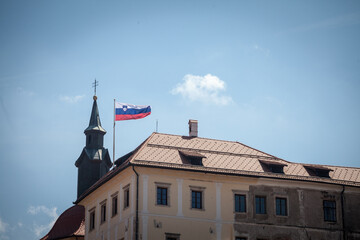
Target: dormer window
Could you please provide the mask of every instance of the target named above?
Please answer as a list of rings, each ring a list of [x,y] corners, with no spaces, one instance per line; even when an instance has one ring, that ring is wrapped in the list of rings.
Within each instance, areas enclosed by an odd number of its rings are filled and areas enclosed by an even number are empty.
[[[203,165],[202,159],[206,157],[205,156],[199,153],[193,151],[189,151],[179,150],[179,152],[183,161],[183,163],[195,165]]]
[[[285,164],[277,161],[267,160],[259,160],[264,171],[266,172],[279,173],[284,174],[284,169],[283,171],[284,166],[288,166]]]
[[[330,171],[334,171],[333,170],[322,166],[316,165],[303,165],[311,177],[312,176],[317,176],[319,177],[330,178],[329,173]]]

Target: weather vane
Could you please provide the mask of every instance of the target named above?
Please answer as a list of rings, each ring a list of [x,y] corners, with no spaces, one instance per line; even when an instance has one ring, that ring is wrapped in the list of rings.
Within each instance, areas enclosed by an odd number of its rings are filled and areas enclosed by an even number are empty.
[[[94,99],[95,101],[97,97],[96,96],[96,88],[98,85],[98,81],[95,79],[94,83],[92,84],[94,88]]]

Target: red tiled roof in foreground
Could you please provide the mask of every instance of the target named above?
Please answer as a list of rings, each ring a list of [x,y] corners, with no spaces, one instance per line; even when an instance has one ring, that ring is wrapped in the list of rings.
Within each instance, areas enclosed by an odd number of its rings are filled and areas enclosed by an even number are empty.
[[[61,239],[69,237],[84,237],[85,233],[85,207],[78,205],[74,205],[62,213],[56,221],[54,225],[47,235],[39,240],[50,240]]]

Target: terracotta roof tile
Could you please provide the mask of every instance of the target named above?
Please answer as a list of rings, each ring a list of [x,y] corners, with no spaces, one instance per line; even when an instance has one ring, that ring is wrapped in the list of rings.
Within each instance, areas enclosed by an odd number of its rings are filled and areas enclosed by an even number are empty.
[[[153,133],[145,144],[139,151],[139,153],[130,160],[133,163],[139,164],[142,160],[148,164],[174,164],[175,168],[184,163],[182,163],[179,151],[190,151],[195,152],[204,156],[203,165],[206,169],[214,168],[215,169],[222,169],[222,171],[242,171],[253,172],[259,174],[266,174],[261,166],[260,161],[267,163],[272,163],[280,165],[284,165],[284,177],[287,178],[301,177],[312,178],[328,181],[336,180],[354,182],[360,186],[360,168],[352,168],[331,166],[307,164],[293,163],[284,160],[250,147],[241,143],[237,142],[219,140],[166,134]],[[316,168],[330,171],[330,179],[326,179],[315,176],[310,176],[306,168]]]
[[[71,207],[62,213],[56,221],[54,225],[47,235],[40,239],[42,240],[62,239],[69,237],[80,237],[85,235],[85,207],[78,205],[76,205]]]

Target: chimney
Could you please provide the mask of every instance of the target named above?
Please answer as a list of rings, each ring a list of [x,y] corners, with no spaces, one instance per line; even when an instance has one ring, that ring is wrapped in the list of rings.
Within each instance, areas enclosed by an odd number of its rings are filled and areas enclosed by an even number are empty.
[[[192,120],[190,119],[188,123],[189,125],[189,136],[192,137],[197,137],[198,135],[198,121],[196,120]]]

